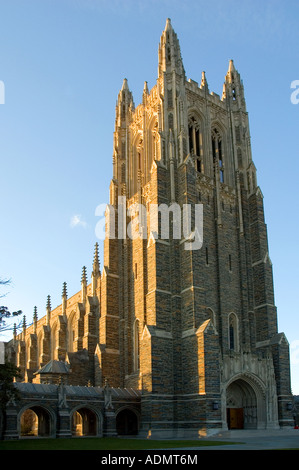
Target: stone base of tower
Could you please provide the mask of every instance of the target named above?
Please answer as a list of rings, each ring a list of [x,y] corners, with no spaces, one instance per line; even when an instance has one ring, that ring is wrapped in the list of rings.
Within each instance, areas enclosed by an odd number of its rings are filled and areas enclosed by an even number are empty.
[[[213,435],[223,430],[221,418],[221,412],[219,402],[214,398],[201,397],[200,395],[182,395],[174,397],[166,395],[142,394],[141,407],[142,423],[139,435],[144,438],[150,439],[171,438],[190,438],[194,439]]]

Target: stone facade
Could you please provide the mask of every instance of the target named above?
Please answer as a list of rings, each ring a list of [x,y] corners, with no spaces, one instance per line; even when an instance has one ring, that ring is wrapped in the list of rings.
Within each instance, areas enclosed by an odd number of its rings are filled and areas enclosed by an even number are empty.
[[[61,305],[52,311],[48,298],[46,316],[38,320],[35,313],[33,325],[23,329],[7,346],[8,355],[20,367],[26,381],[34,383],[37,379],[36,371],[53,359],[68,362],[70,369],[68,384],[102,386],[106,379],[112,387],[130,388],[141,391],[141,414],[139,433],[148,436],[191,436],[206,435],[226,428],[271,428],[293,425],[293,419],[287,405],[292,399],[291,391],[288,343],[284,334],[277,331],[277,315],[274,299],[272,268],[268,246],[262,193],[257,183],[256,169],[252,159],[249,123],[242,80],[231,60],[225,78],[222,97],[210,91],[204,71],[200,84],[186,77],[178,39],[168,18],[159,46],[157,83],[150,92],[145,81],[141,104],[135,108],[132,94],[125,78],[117,99],[114,135],[113,172],[110,188],[110,203],[107,209],[103,267],[100,273],[98,249],[96,245],[91,284],[87,283],[85,267],[82,274],[81,291],[69,299],[64,284]],[[195,209],[203,206],[203,240],[200,235]],[[179,238],[173,231],[185,221],[190,222],[190,230],[181,231]],[[164,217],[153,219],[152,207],[164,208]],[[163,225],[169,209],[169,236],[163,237]],[[191,208],[190,217],[181,219],[183,206]],[[200,246],[195,250],[196,240]]]

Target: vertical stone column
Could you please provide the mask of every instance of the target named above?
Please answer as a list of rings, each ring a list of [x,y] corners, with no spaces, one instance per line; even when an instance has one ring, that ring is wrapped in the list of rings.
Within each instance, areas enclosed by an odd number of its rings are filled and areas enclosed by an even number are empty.
[[[58,419],[57,426],[57,433],[56,438],[68,438],[72,437],[71,426],[71,418],[70,411],[67,405],[66,392],[65,386],[61,380],[58,386],[57,393],[58,406],[57,421]]]
[[[117,435],[116,424],[116,416],[114,408],[112,401],[112,396],[111,389],[107,380],[105,381],[104,392],[104,420],[103,433],[104,437],[116,437]]]

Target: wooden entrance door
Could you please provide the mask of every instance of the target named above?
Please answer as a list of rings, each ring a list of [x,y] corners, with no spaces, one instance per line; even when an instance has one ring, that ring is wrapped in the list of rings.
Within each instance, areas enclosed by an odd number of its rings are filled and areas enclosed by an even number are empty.
[[[228,408],[227,411],[227,418],[228,428],[231,429],[243,429],[244,427],[244,417],[243,408]]]

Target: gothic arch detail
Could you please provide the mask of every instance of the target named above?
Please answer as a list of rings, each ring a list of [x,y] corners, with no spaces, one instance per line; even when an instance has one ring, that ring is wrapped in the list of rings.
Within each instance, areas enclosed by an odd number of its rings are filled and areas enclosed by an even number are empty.
[[[214,171],[215,176],[219,175],[220,184],[225,182],[225,148],[224,143],[223,132],[221,132],[219,127],[215,125],[212,128],[211,136],[212,144],[212,155],[213,159]]]
[[[194,155],[195,161],[195,166],[196,170],[200,173],[204,173],[204,163],[203,158],[204,154],[203,141],[203,133],[202,129],[203,129],[202,121],[195,112],[189,115],[188,122],[189,152]]]

